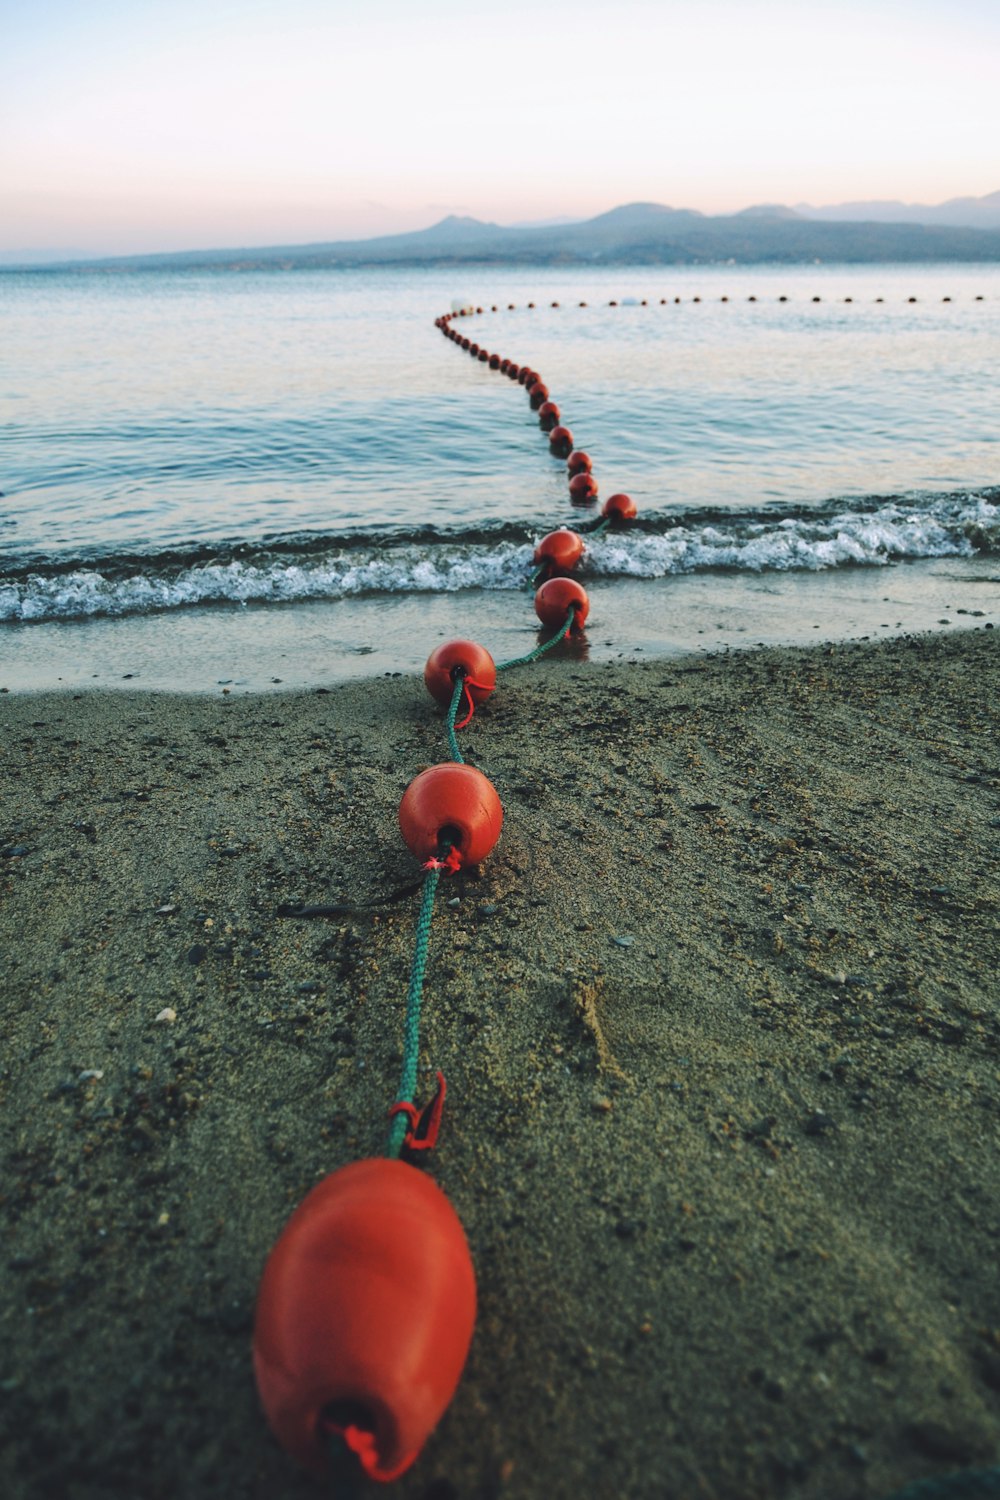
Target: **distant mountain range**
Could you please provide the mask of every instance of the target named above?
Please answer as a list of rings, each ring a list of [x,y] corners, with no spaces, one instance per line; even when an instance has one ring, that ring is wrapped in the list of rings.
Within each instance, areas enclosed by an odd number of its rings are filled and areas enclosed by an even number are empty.
[[[851,204],[815,209],[807,206],[757,205],[732,215],[716,216],[650,203],[629,204],[587,220],[506,227],[454,215],[425,230],[363,240],[236,250],[215,250],[78,261],[79,269],[117,271],[174,267],[256,268],[353,267],[373,265],[646,265],[736,263],[1000,262],[1000,191],[977,199],[956,199],[933,208],[891,203]]]

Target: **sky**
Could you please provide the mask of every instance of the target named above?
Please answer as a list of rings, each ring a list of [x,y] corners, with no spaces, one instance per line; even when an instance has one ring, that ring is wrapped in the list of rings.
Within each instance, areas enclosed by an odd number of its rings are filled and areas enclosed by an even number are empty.
[[[453,212],[504,224],[597,214],[626,202],[651,201],[720,214],[760,203],[823,204],[880,197],[927,203],[1000,190],[1000,3],[989,0],[531,0],[210,0],[0,0],[0,253],[44,251],[101,254],[303,243],[420,229]]]

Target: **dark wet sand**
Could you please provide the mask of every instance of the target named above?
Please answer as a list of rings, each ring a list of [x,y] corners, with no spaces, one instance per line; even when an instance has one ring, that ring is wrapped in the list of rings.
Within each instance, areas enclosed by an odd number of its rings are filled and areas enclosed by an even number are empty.
[[[997,849],[1000,842],[1000,679],[996,633],[973,629],[946,637],[625,665],[552,660],[510,675],[463,736],[468,756],[494,779],[507,811],[502,842],[480,871],[443,883],[432,932],[422,1062],[447,1074],[450,1104],[431,1169],[463,1217],[476,1265],[481,1305],[472,1354],[455,1402],[413,1470],[389,1492],[406,1499],[878,1500],[907,1481],[1000,1458],[1000,1007]],[[263,1260],[292,1207],[322,1174],[383,1146],[383,1114],[396,1089],[417,896],[398,894],[419,875],[396,830],[396,805],[411,776],[447,755],[440,714],[413,677],[300,694],[209,698],[108,693],[0,697],[4,768],[0,871],[4,1033],[0,1492],[8,1499],[291,1500],[322,1493],[277,1450],[258,1413],[248,1357],[253,1304]],[[341,904],[354,910],[300,921],[278,914],[290,902]]]

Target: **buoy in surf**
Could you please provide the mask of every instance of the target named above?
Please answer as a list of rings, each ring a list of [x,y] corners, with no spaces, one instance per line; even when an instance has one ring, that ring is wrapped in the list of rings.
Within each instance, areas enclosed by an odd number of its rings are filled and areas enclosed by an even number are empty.
[[[450,704],[457,678],[461,676],[467,679],[467,691],[474,703],[482,702],[496,687],[496,666],[487,648],[471,640],[457,639],[439,645],[429,656],[424,669],[424,680],[428,691],[440,704]]]
[[[329,1442],[338,1432],[370,1479],[394,1480],[411,1465],[451,1401],[467,1357],[476,1315],[475,1275],[463,1227],[447,1197],[428,1175],[401,1161],[383,1158],[353,1162],[321,1180],[296,1209],[267,1259],[258,1295],[253,1344],[256,1385],[270,1426],[283,1448],[318,1477],[330,1477]]]
[[[401,801],[398,814],[400,830],[409,849],[422,863],[442,856],[448,845],[458,865],[477,864],[489,854],[500,836],[503,814],[499,796],[488,778],[472,766],[455,762],[444,762],[421,772],[408,786]]]
[[[549,435],[550,448],[554,455],[567,458],[573,447],[573,436],[571,430],[562,426],[556,426]]]
[[[571,500],[578,504],[587,504],[596,500],[598,492],[598,485],[591,472],[583,471],[572,476],[569,481],[569,489]]]
[[[584,542],[578,533],[567,528],[561,528],[546,535],[537,545],[534,552],[534,562],[539,565],[547,565],[553,575],[571,572],[579,561],[584,551]]]
[[[567,462],[567,469],[570,475],[582,472],[590,472],[592,468],[592,461],[589,455],[583,450],[575,450],[570,455]]]
[[[560,419],[560,410],[556,403],[546,400],[538,409],[538,419],[543,431],[549,431],[557,425]]]
[[[589,612],[589,599],[583,587],[573,579],[560,577],[551,579],[541,585],[535,596],[534,605],[536,614],[543,624],[550,626],[562,626],[571,608],[575,614],[571,629],[575,631],[582,628]]]
[[[637,511],[635,503],[626,493],[616,493],[607,498],[602,508],[602,515],[614,523],[635,518]]]

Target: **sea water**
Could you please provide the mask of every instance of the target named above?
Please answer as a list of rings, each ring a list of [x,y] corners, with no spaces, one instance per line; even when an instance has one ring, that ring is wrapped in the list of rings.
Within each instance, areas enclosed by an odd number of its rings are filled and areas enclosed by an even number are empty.
[[[605,496],[626,490],[639,506],[637,522],[589,541],[580,576],[593,600],[587,649],[596,656],[858,635],[989,621],[1000,611],[1000,399],[1000,267],[815,267],[550,268],[1,272],[0,687],[107,684],[204,687],[316,683],[368,671],[414,670],[442,636],[473,635],[505,655],[534,643],[535,620],[526,586],[536,539],[559,524],[591,528],[597,512],[570,505],[564,463],[553,459],[522,388],[443,339],[433,320],[458,298],[484,310],[461,321],[461,331],[489,350],[540,370]]]

